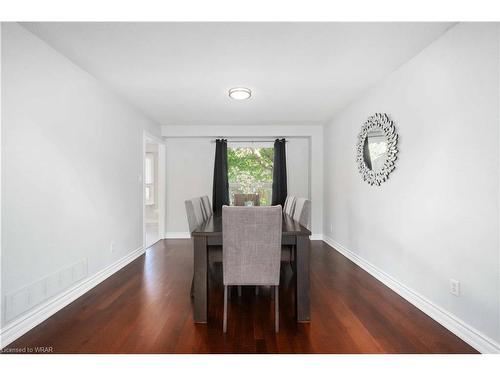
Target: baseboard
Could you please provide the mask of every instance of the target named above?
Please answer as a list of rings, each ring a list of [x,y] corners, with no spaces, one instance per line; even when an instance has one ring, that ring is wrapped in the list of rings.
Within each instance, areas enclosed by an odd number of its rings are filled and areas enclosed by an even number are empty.
[[[191,236],[190,232],[166,232],[165,235],[164,239],[180,239],[191,238]]]
[[[323,240],[323,235],[321,234],[311,234],[310,239],[311,240]]]
[[[43,303],[20,317],[9,323],[0,330],[0,349],[4,347],[20,337],[75,300],[96,286],[103,281],[146,252],[144,248],[140,247],[97,273],[83,280],[77,284]]]
[[[363,269],[420,310],[466,342],[477,350],[482,353],[500,353],[500,344],[480,332],[449,312],[438,306],[421,295],[403,284],[361,257],[326,235],[323,235],[323,241]]]

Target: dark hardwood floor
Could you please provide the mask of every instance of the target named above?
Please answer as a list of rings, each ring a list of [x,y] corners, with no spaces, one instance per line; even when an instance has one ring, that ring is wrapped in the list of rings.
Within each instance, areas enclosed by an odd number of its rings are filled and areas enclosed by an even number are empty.
[[[321,241],[312,241],[311,274],[311,322],[307,324],[296,323],[293,317],[293,289],[291,281],[291,270],[287,264],[282,269],[282,279],[280,289],[280,333],[274,333],[273,306],[269,288],[263,288],[257,297],[251,287],[244,288],[241,298],[233,293],[230,301],[227,334],[222,333],[223,293],[220,264],[212,265],[210,287],[209,324],[193,324],[192,301],[189,296],[193,262],[190,240],[164,240],[158,242],[142,256],[14,342],[9,347],[52,346],[55,353],[476,353],[474,349],[413,306],[340,254]]]

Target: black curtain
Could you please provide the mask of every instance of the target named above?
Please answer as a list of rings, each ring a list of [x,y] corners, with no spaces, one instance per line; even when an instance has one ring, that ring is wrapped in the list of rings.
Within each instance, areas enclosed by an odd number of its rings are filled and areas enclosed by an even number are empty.
[[[213,196],[212,200],[214,213],[221,212],[223,205],[229,205],[229,194],[228,177],[227,154],[227,140],[223,139],[216,139],[216,147],[214,168],[213,191]]]
[[[274,143],[274,155],[273,174],[272,197],[272,205],[281,205],[283,206],[287,196],[287,184],[286,161],[286,154],[285,149],[286,139],[276,139]]]

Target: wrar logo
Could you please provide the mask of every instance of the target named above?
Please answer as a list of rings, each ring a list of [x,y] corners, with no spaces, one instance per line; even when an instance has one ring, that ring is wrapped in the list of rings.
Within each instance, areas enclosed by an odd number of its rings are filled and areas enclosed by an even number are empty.
[[[34,350],[34,352],[39,353],[53,353],[53,347],[35,347]]]

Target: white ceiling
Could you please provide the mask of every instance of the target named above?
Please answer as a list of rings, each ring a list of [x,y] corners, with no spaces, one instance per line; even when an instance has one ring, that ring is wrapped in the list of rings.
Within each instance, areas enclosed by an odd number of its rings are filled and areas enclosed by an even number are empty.
[[[162,125],[226,125],[315,124],[323,122],[365,90],[417,54],[453,24],[447,23],[22,23],[25,27],[90,73]],[[254,95],[248,101],[235,101],[228,98],[227,91],[234,86],[250,87]]]

